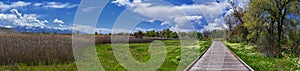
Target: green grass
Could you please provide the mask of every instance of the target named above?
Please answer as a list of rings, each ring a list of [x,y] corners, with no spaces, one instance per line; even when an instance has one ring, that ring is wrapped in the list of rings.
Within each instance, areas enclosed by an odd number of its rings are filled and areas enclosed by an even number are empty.
[[[181,45],[179,40],[165,40],[167,41],[162,41],[166,47],[167,51],[167,56],[164,63],[163,64],[158,70],[159,71],[175,71],[177,68],[180,60],[181,50]],[[98,54],[99,59],[103,67],[108,71],[128,71],[117,62],[113,53],[112,48],[110,44],[100,44],[96,46],[96,50]],[[28,66],[20,64],[14,65],[4,66],[0,66],[0,71],[8,70],[13,71],[72,71],[77,70],[76,67],[75,63],[70,63],[72,64],[64,64],[50,65],[48,66],[44,65],[32,66]],[[148,51],[150,43],[132,43],[134,44],[129,44],[130,50],[132,54],[132,55],[137,61],[142,62],[147,62],[150,58],[151,56],[149,52]],[[198,52],[196,53],[199,54],[205,50],[205,49],[211,45],[211,42],[207,41],[200,41],[200,47]],[[195,59],[189,59],[189,63],[190,62]]]
[[[295,71],[300,70],[300,57],[296,57],[292,58],[293,57],[278,58],[268,57],[264,55],[263,54],[258,52],[254,49],[256,47],[254,46],[241,43],[233,43],[225,42],[226,45],[237,55],[246,63],[252,68],[256,71]]]
[[[167,56],[165,61],[162,66],[157,70],[161,71],[174,71],[176,70],[179,63],[180,57],[181,52],[180,41],[176,40],[169,40],[167,41],[163,41],[166,47],[168,52],[167,51]],[[117,71],[127,71],[119,64],[118,63],[113,54],[112,49],[110,46],[110,44],[103,44],[97,46],[97,50],[99,58],[105,69],[105,70],[112,71],[110,70]],[[148,52],[148,48],[150,44],[148,43],[139,43],[137,44],[131,44],[129,45],[130,49],[131,52],[133,57],[137,60],[141,62],[145,62],[150,59],[150,53]],[[201,45],[200,49],[198,53],[199,53],[205,50],[205,48],[210,46],[211,42],[204,41],[200,41],[200,45]]]

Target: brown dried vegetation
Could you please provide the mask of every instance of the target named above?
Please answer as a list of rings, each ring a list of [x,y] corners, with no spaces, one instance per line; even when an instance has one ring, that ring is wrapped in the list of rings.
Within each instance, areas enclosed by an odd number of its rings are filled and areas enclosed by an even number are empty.
[[[72,47],[72,35],[61,35],[41,34],[0,34],[0,65],[13,65],[17,64],[36,65],[46,65],[59,64],[70,63],[74,62],[74,59]],[[165,39],[159,38],[147,37],[143,39],[139,38],[135,38],[131,36],[132,37],[126,37],[129,38],[129,43],[140,43],[151,42],[154,40],[172,40],[170,39]],[[96,36],[95,37],[95,44],[107,44],[111,43],[111,37],[109,36],[98,35]],[[80,37],[84,38],[82,39],[88,38],[86,39],[93,37],[92,35],[84,35]],[[117,41],[117,43],[119,42],[123,43],[121,41]],[[86,41],[90,41],[92,40],[88,40]]]
[[[69,63],[74,61],[72,50],[72,39],[67,35],[34,35],[16,34],[1,34],[0,37],[0,65],[8,65],[17,64],[21,63],[29,65],[36,65],[43,64],[47,65],[51,64],[68,63]]]

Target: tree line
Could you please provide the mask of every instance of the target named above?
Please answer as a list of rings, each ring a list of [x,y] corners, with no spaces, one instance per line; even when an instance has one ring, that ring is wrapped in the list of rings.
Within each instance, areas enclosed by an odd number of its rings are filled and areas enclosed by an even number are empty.
[[[176,32],[172,31],[169,29],[163,29],[165,30],[157,31],[152,30],[143,32],[142,31],[138,31],[132,34],[132,36],[135,36],[137,38],[142,38],[143,36],[150,37],[154,37],[169,38],[178,38],[180,37],[179,34],[182,36],[188,36],[192,37],[194,36],[199,39],[201,40],[208,39],[210,34],[209,32],[202,33],[200,32],[195,31],[183,32]]]
[[[264,53],[269,56],[277,57],[281,57],[288,53],[293,55],[295,56],[300,54],[300,32],[299,28],[300,22],[300,5],[299,7],[300,0],[250,0],[249,6],[245,7],[239,7],[236,3],[232,1],[231,5],[233,12],[232,14],[225,16],[226,24],[227,24],[229,28],[227,31],[227,37],[228,41],[233,42],[243,42],[252,43],[258,46],[258,50]]]
[[[209,31],[205,31],[201,33],[201,32],[194,31],[184,32],[176,32],[169,29],[163,29],[165,30],[157,31],[153,30],[145,31],[144,32],[140,30],[132,33],[126,33],[120,32],[122,33],[117,33],[113,34],[114,35],[127,35],[134,36],[136,38],[151,37],[167,38],[173,38],[178,39],[180,37],[179,34],[182,36],[194,36],[200,40],[209,40],[210,38],[211,32]],[[112,33],[106,34],[101,34],[97,32],[95,32],[95,35],[112,35],[112,34]]]

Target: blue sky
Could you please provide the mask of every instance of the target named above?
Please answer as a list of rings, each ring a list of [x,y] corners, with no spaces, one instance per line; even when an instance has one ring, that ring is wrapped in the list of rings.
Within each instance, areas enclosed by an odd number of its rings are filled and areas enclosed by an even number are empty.
[[[161,30],[167,28],[169,28],[174,31],[190,31],[194,30],[200,32],[204,30],[208,30],[224,26],[224,21],[223,19],[224,15],[232,13],[230,11],[229,0],[194,0],[196,1],[188,0],[113,0],[105,2],[105,0],[40,0],[26,0],[22,1],[16,0],[0,0],[0,27],[30,26],[55,28],[62,29],[73,29],[78,30],[84,32],[91,33],[95,31],[101,30],[101,33],[111,33],[114,28],[117,32],[130,32],[140,30],[144,31],[151,30]],[[247,0],[238,0],[238,5],[245,6]],[[81,21],[74,21],[76,16]],[[100,8],[103,12],[97,12]],[[97,18],[96,22],[93,21]],[[98,15],[94,13],[100,13]],[[122,15],[124,14],[130,14],[128,15]],[[105,7],[98,7],[103,6]],[[115,25],[120,24],[122,25]]]
[[[30,14],[35,15],[37,16],[31,16],[37,19],[38,21],[42,21],[47,20],[47,23],[42,23],[50,27],[60,27],[59,25],[67,26],[72,25],[74,17],[76,13],[77,8],[78,4],[79,6],[80,0],[72,0],[72,2],[68,2],[68,0],[48,0],[50,1],[42,0],[28,0],[24,1],[12,0],[3,0],[5,1],[0,1],[0,12],[2,16],[1,20],[13,20],[10,22],[15,22],[19,21],[17,19],[11,18],[2,18],[6,15],[14,15],[14,13],[10,11],[15,10],[22,16],[28,15]],[[31,24],[29,21],[28,22],[20,23],[15,23],[15,25],[9,25],[12,26],[17,26],[21,24]],[[1,24],[13,24],[11,23],[0,23]],[[54,22],[55,18],[57,20]],[[19,20],[20,21],[25,21],[23,20]]]

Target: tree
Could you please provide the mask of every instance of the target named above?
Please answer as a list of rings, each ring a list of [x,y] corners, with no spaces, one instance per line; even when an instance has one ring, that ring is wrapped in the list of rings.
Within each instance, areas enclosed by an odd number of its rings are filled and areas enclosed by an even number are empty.
[[[227,37],[230,38],[235,35],[237,35],[242,38],[244,39],[242,40],[246,40],[246,38],[249,32],[248,33],[248,29],[243,26],[244,22],[243,17],[245,12],[246,14],[247,10],[246,11],[245,7],[241,7],[237,5],[234,4],[238,4],[233,0],[230,1],[230,2],[232,13],[228,14],[225,16],[226,24],[228,25],[229,29],[227,32]],[[236,29],[233,29],[234,28]]]
[[[217,40],[222,39],[225,37],[226,31],[218,29],[214,29],[216,30],[212,30],[211,33],[211,37],[214,38],[219,39]]]
[[[144,35],[142,31],[139,31],[134,33],[135,38],[143,38]]]
[[[249,8],[248,12],[244,14],[243,18],[244,22],[243,26],[250,30],[248,36],[247,34],[247,39],[252,41],[253,42],[257,41],[261,41],[256,44],[260,44],[262,48],[263,47],[271,47],[266,49],[279,49],[277,50],[272,51],[277,53],[275,54],[279,54],[283,49],[282,43],[283,44],[287,45],[287,41],[292,40],[291,38],[295,37],[291,33],[295,31],[294,27],[295,28],[297,24],[297,21],[299,21],[299,0],[251,0],[250,5],[249,3]],[[265,44],[268,43],[270,44]]]
[[[291,18],[287,18],[288,15],[295,15],[296,13],[297,7],[299,10],[299,1],[295,0],[252,0],[250,4],[250,8],[249,12],[246,13],[247,16],[245,17],[248,21],[247,22],[248,24],[246,25],[247,27],[255,30],[259,32],[258,30],[259,28],[260,27],[256,25],[264,25],[264,27],[266,27],[269,34],[274,35],[272,34],[277,34],[277,38],[278,44],[280,44],[282,40],[283,36],[282,36],[284,33],[286,28],[287,28],[290,26],[294,27],[296,26],[292,26],[289,22],[290,19],[293,19]]]
[[[203,34],[205,38],[209,38],[210,34],[210,31],[203,31]]]
[[[158,32],[155,32],[155,37],[160,37],[160,31],[156,31]]]
[[[202,33],[198,32],[197,31],[197,36],[200,41],[201,39],[202,41],[203,37]]]
[[[163,37],[168,38],[170,38],[171,37],[173,32],[169,29],[165,29],[161,32],[163,32],[162,35],[163,33]]]
[[[154,30],[150,30],[152,31],[146,31],[145,36],[151,37],[155,37],[156,33]]]

